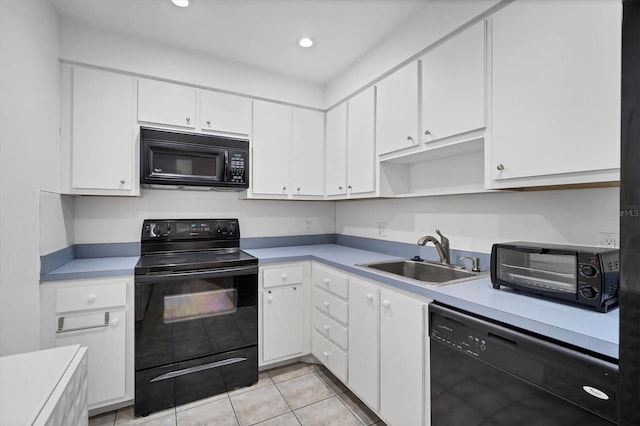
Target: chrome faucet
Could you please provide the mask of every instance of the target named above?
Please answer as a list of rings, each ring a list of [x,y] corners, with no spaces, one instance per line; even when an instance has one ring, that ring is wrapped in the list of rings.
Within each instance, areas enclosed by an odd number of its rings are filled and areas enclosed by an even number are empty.
[[[428,235],[423,237],[418,240],[417,245],[425,246],[429,242],[433,243],[437,251],[440,258],[440,263],[449,264],[450,258],[450,253],[449,240],[444,236],[440,233],[439,229],[434,230],[440,238],[440,242],[436,237]]]

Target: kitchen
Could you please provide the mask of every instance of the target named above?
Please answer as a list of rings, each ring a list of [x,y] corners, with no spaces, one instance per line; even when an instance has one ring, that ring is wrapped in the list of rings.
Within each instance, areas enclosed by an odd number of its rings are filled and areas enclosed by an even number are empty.
[[[141,197],[59,196],[63,163],[58,142],[60,83],[60,57],[68,64],[89,64],[95,67],[204,88],[223,89],[232,93],[323,110],[337,105],[445,35],[502,3],[494,2],[464,2],[464,8],[438,1],[419,11],[407,24],[329,83],[322,85],[271,73],[140,38],[133,38],[59,18],[48,2],[28,2],[23,6],[6,6],[23,19],[5,22],[2,52],[11,52],[13,58],[2,72],[3,100],[8,100],[3,121],[2,170],[2,325],[1,334],[2,355],[40,349],[40,257],[74,245],[138,243],[143,218],[239,217],[243,238],[251,239],[334,234],[415,245],[419,237],[433,233],[437,227],[451,240],[452,249],[488,255],[493,242],[516,240],[598,245],[601,234],[618,234],[619,189],[614,187],[537,191],[458,193],[446,187],[443,196],[372,199],[335,201],[335,197],[291,201],[296,195],[269,194],[266,200],[243,199],[236,193],[189,191],[140,190]],[[402,170],[404,165],[390,157],[384,171]],[[465,159],[472,161],[479,156],[473,142]],[[30,157],[28,171],[20,160],[26,153],[39,152]],[[434,260],[435,251],[425,249],[419,254]],[[590,182],[604,179],[591,176]],[[36,127],[30,117],[38,117]],[[455,183],[455,175],[445,175]],[[18,145],[7,141],[26,141]],[[444,168],[453,164],[444,160]]]

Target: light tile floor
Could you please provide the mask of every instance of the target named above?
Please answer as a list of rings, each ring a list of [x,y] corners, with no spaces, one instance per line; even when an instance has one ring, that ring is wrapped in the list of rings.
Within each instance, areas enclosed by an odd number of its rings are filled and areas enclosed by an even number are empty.
[[[337,379],[323,367],[313,364],[297,363],[261,372],[258,381],[255,385],[151,414],[146,417],[133,417],[133,406],[89,418],[89,426],[106,426],[138,425],[151,426],[258,425],[265,426],[316,425],[356,426],[369,425],[384,426],[383,422]]]

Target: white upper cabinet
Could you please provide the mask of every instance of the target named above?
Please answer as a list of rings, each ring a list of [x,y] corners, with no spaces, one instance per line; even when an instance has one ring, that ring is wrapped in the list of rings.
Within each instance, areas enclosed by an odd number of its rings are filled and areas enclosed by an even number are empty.
[[[383,154],[405,148],[419,145],[418,132],[418,96],[419,92],[418,85],[419,76],[418,69],[418,62],[416,61],[407,65],[385,78],[376,85],[377,89],[376,100],[377,105],[376,134],[377,154]]]
[[[201,90],[200,126],[203,131],[209,131],[219,133],[229,133],[244,136],[249,136],[251,128],[251,99],[242,97],[208,90]]]
[[[291,149],[291,120],[292,112],[289,106],[263,101],[253,101],[253,121],[252,142],[253,148],[251,188],[253,194],[278,195],[288,195],[290,188],[290,171]]]
[[[421,141],[426,142],[485,128],[485,22],[479,22],[431,50],[421,58],[422,66],[422,122]]]
[[[619,166],[620,112],[621,8],[620,1],[592,1],[588,2],[520,0],[502,9],[491,18],[492,94],[490,153],[487,163],[487,185],[498,188],[548,184],[579,183],[615,180]]]
[[[136,162],[136,144],[134,120],[135,87],[133,78],[125,75],[87,68],[62,66],[62,94],[61,193],[96,195],[138,195],[139,191]]]
[[[375,136],[375,88],[373,86],[351,98],[348,103],[347,138],[347,191],[349,195],[371,193],[375,192],[376,183]]]
[[[192,87],[159,81],[144,79],[139,79],[138,84],[138,121],[163,125],[182,127],[191,129],[195,129],[196,121],[196,89]]]
[[[303,195],[324,196],[324,136],[325,114],[318,111],[296,108],[292,108],[292,195]]]
[[[326,117],[326,145],[325,180],[326,196],[342,195],[346,194],[346,178],[347,132],[347,104],[343,103],[327,112]]]

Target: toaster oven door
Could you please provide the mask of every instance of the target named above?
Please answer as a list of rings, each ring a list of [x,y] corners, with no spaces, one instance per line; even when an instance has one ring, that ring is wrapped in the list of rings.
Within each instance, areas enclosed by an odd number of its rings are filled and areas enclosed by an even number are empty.
[[[577,297],[577,257],[574,253],[546,251],[528,251],[503,247],[498,247],[496,252],[495,267],[494,287],[503,285],[540,294],[548,295],[562,299],[575,301]]]

